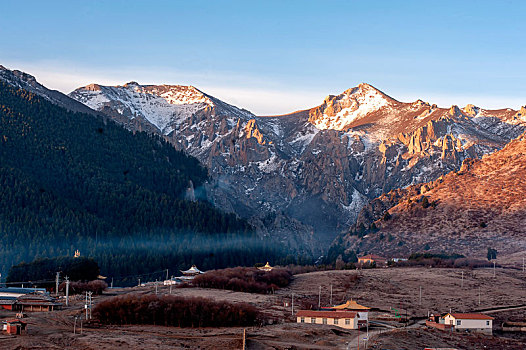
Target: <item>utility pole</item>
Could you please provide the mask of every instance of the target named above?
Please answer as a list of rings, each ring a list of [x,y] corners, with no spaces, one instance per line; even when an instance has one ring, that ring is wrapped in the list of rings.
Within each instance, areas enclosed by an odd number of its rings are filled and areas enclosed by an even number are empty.
[[[111,287],[109,288],[113,289],[113,276],[111,282]]]
[[[85,302],[86,318],[87,321],[88,319],[88,293],[86,290]]]
[[[496,262],[493,262],[494,267],[493,271],[494,269],[493,273],[494,271],[493,277],[497,276],[495,274],[495,272]]]
[[[66,306],[69,306],[69,286],[70,282],[68,277],[67,276],[65,277],[66,283]]]
[[[57,272],[56,277],[56,281],[55,281],[56,283],[55,296],[58,296],[59,282],[59,278],[60,272]]]
[[[319,300],[318,309],[322,308],[321,307],[321,286],[319,286]]]
[[[246,348],[246,328],[244,328],[243,331],[242,347],[243,350],[247,349]]]
[[[479,296],[478,300],[478,304],[480,307],[481,301],[481,296],[480,285],[478,289],[479,289],[479,295],[477,296]]]
[[[169,291],[170,296],[172,293],[172,284],[170,280]]]
[[[74,322],[74,326],[73,333],[76,334],[76,324],[78,317],[79,316],[75,316]]]
[[[166,268],[166,280],[168,280],[169,272],[168,268],[167,270]]]
[[[464,277],[464,273],[462,270],[462,277],[461,284],[461,288],[463,288],[463,281]]]
[[[421,306],[422,302],[422,288],[420,285],[419,290],[419,303]]]
[[[292,292],[291,299],[291,314],[293,317],[294,313],[294,295]]]
[[[138,286],[140,287],[141,286],[140,277],[138,280]]]
[[[155,284],[155,294],[158,294],[158,284],[156,279]]]
[[[330,306],[334,305],[333,304],[332,302],[333,290],[333,286],[331,283],[330,288]]]
[[[89,319],[93,318],[92,317],[92,296],[93,292],[89,292]]]

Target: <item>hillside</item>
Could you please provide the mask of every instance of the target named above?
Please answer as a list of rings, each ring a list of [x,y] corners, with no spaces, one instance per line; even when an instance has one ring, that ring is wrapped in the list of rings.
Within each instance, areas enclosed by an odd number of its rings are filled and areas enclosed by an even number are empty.
[[[184,150],[197,158],[210,169],[211,178],[205,185],[210,200],[225,210],[238,213],[252,224],[261,236],[275,237],[292,250],[322,253],[336,236],[355,221],[362,207],[371,200],[394,189],[434,180],[448,172],[458,170],[465,158],[479,158],[503,147],[526,129],[526,118],[522,112],[510,109],[487,110],[474,106],[444,108],[419,100],[410,103],[400,102],[368,84],[361,84],[338,95],[330,95],[317,107],[279,116],[257,116],[221,101],[191,86],[169,85],[143,85],[134,82],[119,86],[104,86],[93,84],[76,90],[69,95],[134,130],[149,130],[162,135],[178,149]]]
[[[253,236],[251,225],[232,214],[226,214],[199,198],[199,188],[208,177],[206,169],[194,158],[174,149],[170,144],[157,136],[139,132],[132,133],[113,123],[96,116],[68,111],[45,98],[0,80],[0,233],[3,244],[0,254],[0,270],[4,277],[11,265],[38,257],[72,255],[75,249],[97,260],[104,275],[117,276],[149,272],[166,268],[186,268],[193,262],[198,262],[203,269],[241,264],[252,264],[281,254]]]
[[[504,257],[504,262],[521,261],[526,251],[526,184],[524,180],[526,176],[526,134],[523,134],[501,150],[477,160],[469,159],[465,160],[460,170],[441,177],[435,181],[414,186],[401,190],[394,191],[378,198],[364,208],[356,225],[339,242],[346,249],[374,252],[391,256],[420,251],[460,253],[481,258],[486,257],[487,248],[497,249],[498,257]],[[369,229],[374,222],[375,229]],[[390,212],[386,218],[385,211]]]

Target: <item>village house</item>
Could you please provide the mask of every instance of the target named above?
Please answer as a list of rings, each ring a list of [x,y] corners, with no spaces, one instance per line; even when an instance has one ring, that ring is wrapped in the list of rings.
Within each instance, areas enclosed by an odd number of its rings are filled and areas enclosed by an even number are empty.
[[[63,305],[57,302],[55,298],[51,297],[45,289],[29,288],[19,288],[9,287],[7,288],[0,288],[0,308],[15,311],[52,311],[59,308]]]
[[[8,320],[3,322],[3,330],[7,332],[8,334],[19,335],[24,333],[26,329],[27,323],[22,321],[18,319],[11,319],[13,320]]]
[[[61,308],[63,304],[56,302],[55,298],[52,297],[48,294],[39,294],[31,293],[18,297],[14,309],[22,312],[27,311],[53,311]]]
[[[352,311],[356,313],[357,317],[357,322],[359,327],[366,326],[368,322],[368,317],[370,308],[359,304],[355,301],[351,299],[346,302],[346,303],[339,305],[334,306],[329,309],[337,311]]]
[[[371,264],[375,263],[377,267],[378,266],[382,266],[386,264],[387,263],[387,259],[383,257],[377,255],[371,254],[369,254],[358,258],[358,264],[364,264],[368,263]]]
[[[303,323],[318,324],[335,326],[347,329],[358,329],[358,320],[356,312],[348,311],[330,311],[308,310],[299,310],[297,313],[297,323]]]
[[[7,310],[12,310],[17,298],[15,297],[0,296],[0,308]]]
[[[492,325],[493,317],[478,313],[447,313],[443,318],[445,324],[454,326],[455,330],[460,331],[465,330],[482,332],[492,334]]]

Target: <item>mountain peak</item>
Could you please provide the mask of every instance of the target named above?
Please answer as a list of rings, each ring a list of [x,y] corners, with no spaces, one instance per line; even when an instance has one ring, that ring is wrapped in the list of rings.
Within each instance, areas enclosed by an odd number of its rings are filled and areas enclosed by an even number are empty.
[[[90,84],[86,86],[83,88],[89,91],[99,91],[101,90],[101,86],[97,84]]]
[[[366,83],[361,83],[357,86],[346,90],[338,96],[331,95],[327,96],[321,106],[312,111],[309,120],[312,123],[319,129],[324,129],[343,130],[352,123],[369,115],[387,106],[391,103],[396,101],[371,85]]]
[[[356,86],[348,89],[344,91],[341,95],[352,95],[361,94],[378,95],[388,99],[392,99],[392,98],[380,90],[373,86],[367,83],[362,82]]]
[[[135,81],[131,81],[129,82],[124,84],[123,86],[125,87],[140,86],[140,84]]]
[[[463,109],[464,112],[468,115],[472,117],[476,116],[479,113],[480,109],[480,108],[472,104],[467,104]]]

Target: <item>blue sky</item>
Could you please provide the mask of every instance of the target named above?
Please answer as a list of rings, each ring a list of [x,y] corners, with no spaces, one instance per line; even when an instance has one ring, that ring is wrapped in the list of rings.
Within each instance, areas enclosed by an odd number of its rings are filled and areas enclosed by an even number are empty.
[[[279,114],[320,104],[326,95],[339,93],[362,82],[368,82],[400,101],[412,101],[419,98],[446,107],[471,103],[487,108],[507,107],[516,108],[526,104],[526,37],[523,17],[526,12],[526,1],[224,1],[0,1],[0,65],[26,71],[49,87],[66,92],[90,83],[121,84],[133,80],[142,83],[190,84],[227,101],[260,114]]]

